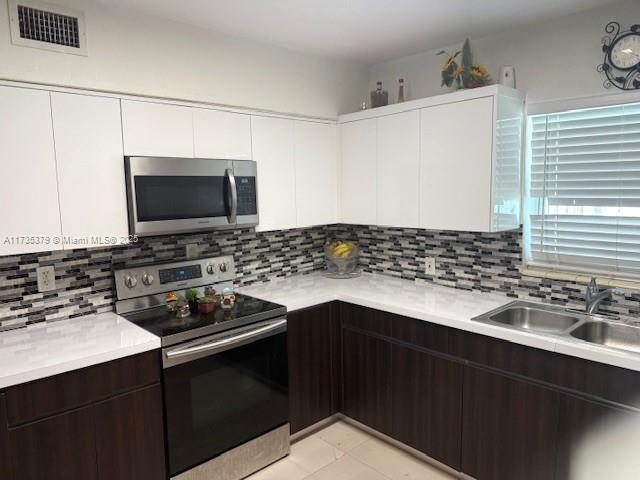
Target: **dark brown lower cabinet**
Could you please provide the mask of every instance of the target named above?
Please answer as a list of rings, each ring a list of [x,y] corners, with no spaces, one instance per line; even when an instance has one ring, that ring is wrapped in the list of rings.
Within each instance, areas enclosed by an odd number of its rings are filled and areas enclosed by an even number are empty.
[[[0,479],[7,480],[166,480],[162,396],[160,384],[160,358],[157,351],[138,355],[8,388],[0,397]],[[124,370],[136,367],[143,367],[134,372]],[[24,399],[25,405],[20,404],[20,399]]]
[[[405,346],[392,345],[392,383],[393,387],[392,412],[393,437],[406,444],[455,469],[460,470],[462,426],[462,391],[464,368],[462,363],[452,361]]]
[[[10,458],[8,455],[8,450],[9,446],[6,411],[6,399],[4,394],[0,392],[0,478],[5,479],[10,479],[10,471],[9,464]]]
[[[289,395],[290,427],[293,434],[340,411],[341,404],[340,377],[340,327],[338,322],[334,304],[324,304],[319,306],[297,311],[288,315],[287,330],[289,370]]]
[[[625,409],[613,407],[568,395],[563,395],[560,404],[558,456],[556,480],[628,480],[640,478],[640,457],[637,452],[640,445],[640,413]]]
[[[555,476],[560,397],[560,393],[538,385],[485,370],[468,366],[465,371],[462,434],[462,471],[480,480],[553,480]]]
[[[343,339],[343,413],[348,416],[378,431],[388,435],[393,435],[392,426],[391,351],[391,343],[379,338],[344,328],[342,333]]]
[[[9,430],[9,455],[12,466],[12,480],[78,480],[82,479],[93,480],[99,478],[97,468],[94,418],[94,410],[90,407],[81,409],[47,418]]]
[[[165,478],[164,437],[162,415],[162,394],[159,384],[121,396],[99,404],[93,409],[95,425],[95,435],[98,477],[103,480],[113,479],[124,480],[155,480]]]

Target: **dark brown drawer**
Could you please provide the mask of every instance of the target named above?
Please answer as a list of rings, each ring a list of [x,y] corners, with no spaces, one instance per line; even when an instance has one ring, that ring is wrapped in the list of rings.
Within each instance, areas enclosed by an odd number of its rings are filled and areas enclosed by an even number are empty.
[[[343,327],[352,328],[371,333],[389,337],[391,336],[391,314],[381,311],[347,303],[341,303],[339,311],[340,317]]]
[[[554,353],[552,383],[563,387],[592,396],[625,405],[640,408],[640,372],[573,357]]]
[[[554,353],[513,343],[503,340],[459,330],[451,329],[449,335],[449,353],[454,356],[476,364],[500,370],[504,372],[527,377],[544,382],[550,382],[552,377],[552,365]]]
[[[8,422],[10,426],[24,423],[89,404],[144,386],[159,382],[161,369],[159,351],[155,350],[105,363],[100,364],[15,386],[6,389],[6,402]]]
[[[415,319],[393,314],[388,314],[392,322],[391,330],[393,338],[411,345],[425,349],[442,353],[448,353],[448,340],[450,328],[420,320]]]

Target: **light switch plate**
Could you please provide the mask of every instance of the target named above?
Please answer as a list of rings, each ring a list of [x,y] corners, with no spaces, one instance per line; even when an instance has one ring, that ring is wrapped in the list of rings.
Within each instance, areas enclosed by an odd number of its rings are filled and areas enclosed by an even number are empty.
[[[430,275],[436,275],[436,261],[435,257],[426,257],[425,260],[425,274]]]
[[[51,291],[56,289],[55,280],[55,271],[53,266],[46,266],[42,267],[38,267],[36,270],[37,276],[37,286],[39,292],[44,292]]]

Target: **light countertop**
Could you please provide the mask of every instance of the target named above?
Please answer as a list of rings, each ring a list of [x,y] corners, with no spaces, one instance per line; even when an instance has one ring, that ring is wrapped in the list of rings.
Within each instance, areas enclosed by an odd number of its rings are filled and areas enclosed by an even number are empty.
[[[515,300],[501,295],[463,290],[400,279],[384,275],[366,274],[354,279],[343,280],[329,279],[318,272],[306,275],[298,275],[238,289],[243,293],[287,306],[289,312],[324,303],[337,300],[489,336],[519,344],[629,369],[640,371],[640,355],[584,342],[579,340],[530,332],[474,321],[473,318],[510,303]]]
[[[7,387],[113,360],[155,349],[160,348],[160,339],[114,313],[102,314],[52,322],[36,324],[20,329],[0,332],[0,388]]]

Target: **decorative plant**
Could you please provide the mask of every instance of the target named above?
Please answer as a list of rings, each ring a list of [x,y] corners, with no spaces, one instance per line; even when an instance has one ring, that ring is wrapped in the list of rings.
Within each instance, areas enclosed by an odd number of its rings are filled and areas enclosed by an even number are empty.
[[[446,55],[445,60],[442,65],[442,81],[441,86],[451,87],[454,81],[457,83],[457,87],[460,88],[460,68],[455,60],[461,52],[459,51],[452,53],[448,53],[444,51],[440,51],[437,55]]]
[[[197,301],[199,297],[199,293],[198,292],[196,289],[191,289],[186,292],[186,297],[189,302]]]
[[[213,296],[209,296],[205,295],[198,300],[198,308],[201,314],[209,314],[213,312],[215,307],[215,299]]]
[[[470,44],[470,40],[466,38],[462,50],[454,53],[448,53],[444,51],[440,51],[437,55],[447,55],[442,66],[442,86],[451,87],[455,81],[456,88],[475,88],[487,85],[491,82],[491,78],[486,68],[480,64],[474,64]],[[456,58],[462,53],[461,65],[457,65]]]

